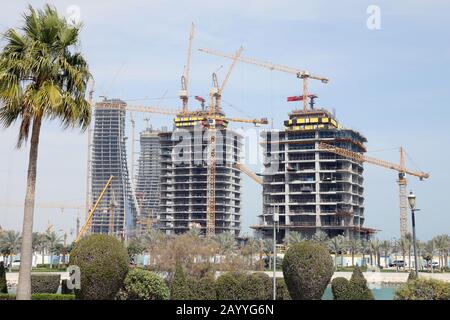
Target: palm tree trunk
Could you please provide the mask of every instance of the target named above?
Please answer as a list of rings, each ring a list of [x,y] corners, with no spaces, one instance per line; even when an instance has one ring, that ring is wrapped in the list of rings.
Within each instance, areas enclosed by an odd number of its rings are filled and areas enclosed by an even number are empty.
[[[27,186],[24,207],[23,227],[22,228],[21,260],[19,272],[19,277],[16,300],[31,300],[31,278],[32,256],[32,241],[33,221],[35,201],[35,194],[36,178],[38,151],[39,139],[42,117],[38,116],[34,118],[32,132],[29,157],[27,181]]]
[[[354,251],[352,251],[352,268],[354,265]]]

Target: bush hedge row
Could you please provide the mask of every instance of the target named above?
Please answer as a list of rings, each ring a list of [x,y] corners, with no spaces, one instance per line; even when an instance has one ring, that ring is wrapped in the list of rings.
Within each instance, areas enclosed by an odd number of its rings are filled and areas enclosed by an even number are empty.
[[[31,294],[56,294],[60,285],[61,277],[59,274],[52,274],[47,273],[45,274],[31,274]]]

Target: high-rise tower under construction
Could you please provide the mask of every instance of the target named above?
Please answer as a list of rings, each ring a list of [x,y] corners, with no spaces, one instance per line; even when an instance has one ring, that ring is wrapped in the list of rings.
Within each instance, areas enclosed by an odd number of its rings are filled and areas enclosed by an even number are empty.
[[[171,132],[163,132],[159,134],[161,146],[161,164],[159,228],[165,232],[177,234],[185,232],[192,228],[199,228],[202,234],[207,234],[208,167],[208,137],[209,131],[205,129],[207,119],[202,112],[192,112],[188,116],[175,118],[175,129]],[[240,218],[241,190],[241,180],[240,171],[234,168],[233,164],[239,162],[242,136],[227,128],[228,123],[226,120],[214,119],[215,123],[216,144],[215,183],[215,192],[214,196],[215,208],[215,233],[230,232],[235,235],[239,235],[241,224]]]
[[[289,233],[294,231],[310,238],[317,231],[324,231],[330,237],[342,234],[348,237],[366,237],[375,230],[364,227],[363,167],[360,162],[321,150],[319,144],[322,142],[359,153],[367,152],[365,146],[366,138],[358,132],[342,127],[337,121],[334,115],[324,109],[314,109],[310,110],[296,110],[290,113],[284,130],[271,130],[263,133],[263,144],[266,169],[263,178],[263,211],[258,225],[252,227],[265,237],[273,237],[273,216],[276,211],[279,215],[279,225],[278,242],[282,242]]]
[[[134,229],[137,212],[136,202],[131,189],[127,164],[125,126],[126,108],[125,102],[117,99],[112,99],[97,103],[95,107],[92,152],[91,175],[91,190],[93,199],[98,197],[111,175],[114,176],[111,184],[98,206],[92,217],[91,232],[96,233],[106,233],[118,236],[127,236]]]

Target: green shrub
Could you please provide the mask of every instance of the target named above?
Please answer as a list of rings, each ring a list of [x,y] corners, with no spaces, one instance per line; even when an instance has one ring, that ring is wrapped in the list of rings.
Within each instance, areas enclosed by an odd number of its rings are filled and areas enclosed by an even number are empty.
[[[326,288],[333,274],[334,270],[333,262],[327,248],[319,244],[308,241],[303,241],[290,247],[287,251],[283,260],[282,268],[285,281],[290,294],[291,298],[295,300],[317,300],[321,299]]]
[[[3,293],[0,293],[0,300],[13,300],[17,299],[15,297],[15,295]]]
[[[442,281],[431,279],[419,279],[421,278],[408,281],[397,289],[395,293],[395,300],[450,300],[450,284]]]
[[[374,300],[374,298],[371,290],[368,288],[366,279],[358,266],[356,266],[353,272],[349,283],[350,285],[350,300]]]
[[[157,275],[155,273],[136,268],[129,271],[126,277],[124,282],[124,286],[123,290],[125,294],[127,300],[165,300],[169,299],[170,294],[169,289],[166,285],[163,279],[162,279]]]
[[[242,294],[241,299],[246,300],[271,300],[273,287],[271,278],[265,273],[253,273],[251,274],[247,274],[242,277],[241,286],[241,290]]]
[[[417,279],[417,275],[416,275],[415,271],[411,271],[408,276],[407,281],[409,281]]]
[[[331,288],[334,300],[352,300],[352,297],[350,289],[350,283],[346,278],[342,277],[337,277],[332,280],[331,284]]]
[[[110,300],[115,298],[122,285],[128,271],[128,254],[121,242],[112,236],[100,234],[93,234],[83,239],[76,243],[70,254],[70,265],[75,265],[80,268],[81,276],[81,290],[75,290],[77,299],[88,300]]]
[[[5,293],[3,294],[7,294],[8,292],[6,277],[6,271],[4,265],[4,261],[0,262],[0,294]]]
[[[190,282],[184,272],[182,267],[180,263],[177,263],[175,271],[170,287],[170,300],[191,300],[192,292],[190,286]]]
[[[213,276],[208,275],[198,279],[190,278],[189,280],[191,288],[191,292],[190,297],[193,300],[216,300],[215,280]]]
[[[276,281],[276,299],[279,300],[291,300],[291,298],[285,282],[283,278],[277,278]]]
[[[60,285],[61,277],[59,274],[52,274],[47,273],[45,274],[31,274],[31,294],[56,294]]]
[[[236,272],[227,272],[218,277],[216,281],[216,294],[218,300],[241,300],[245,299],[246,295],[243,291],[242,284],[246,276],[245,274]]]

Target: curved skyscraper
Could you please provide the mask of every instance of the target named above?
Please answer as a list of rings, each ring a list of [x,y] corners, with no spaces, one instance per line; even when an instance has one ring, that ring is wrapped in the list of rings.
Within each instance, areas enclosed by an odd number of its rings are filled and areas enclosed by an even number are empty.
[[[91,233],[98,233],[111,234],[117,236],[125,236],[130,234],[135,228],[137,212],[136,200],[132,192],[128,170],[126,150],[125,122],[126,116],[126,103],[118,99],[106,100],[96,104],[94,114],[94,123],[92,149],[91,172],[91,194],[93,203],[95,201],[103,189],[110,176],[114,176],[112,182],[96,210],[92,218],[91,229]]]

